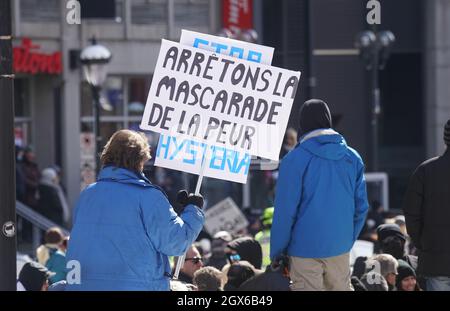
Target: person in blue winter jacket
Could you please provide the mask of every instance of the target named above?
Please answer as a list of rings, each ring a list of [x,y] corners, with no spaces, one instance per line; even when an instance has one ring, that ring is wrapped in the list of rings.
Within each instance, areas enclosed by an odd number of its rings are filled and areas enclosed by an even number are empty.
[[[351,290],[349,253],[363,226],[368,209],[368,205],[364,175],[364,164],[358,153],[347,145],[344,137],[332,129],[331,115],[327,103],[314,99],[305,102],[300,111],[300,137],[298,145],[282,159],[276,188],[274,216],[271,233],[270,253],[273,263],[281,256],[289,256],[289,272],[292,283],[291,290]]]
[[[146,138],[143,134],[127,130],[120,130],[110,138],[101,155],[102,167],[96,182],[85,189],[81,194],[74,213],[74,222],[68,247],[67,258],[68,263],[75,260],[79,263],[80,278],[72,277],[69,271],[66,290],[100,291],[105,290],[155,290],[169,291],[170,269],[168,256],[182,256],[196,239],[204,224],[203,198],[192,194],[186,199],[184,209],[177,215],[162,190],[150,182],[142,173],[144,165],[150,158],[150,149]]]

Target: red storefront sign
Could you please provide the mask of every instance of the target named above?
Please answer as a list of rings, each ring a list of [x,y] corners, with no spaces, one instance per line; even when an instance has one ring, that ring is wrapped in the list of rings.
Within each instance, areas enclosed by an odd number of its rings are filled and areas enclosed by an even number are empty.
[[[222,0],[223,10],[223,27],[228,29],[236,34],[243,30],[253,28],[253,0]]]
[[[63,69],[62,60],[62,56],[61,52],[56,52],[49,54],[40,53],[34,50],[40,49],[40,45],[33,45],[32,40],[28,38],[24,38],[22,41],[22,45],[13,48],[13,67],[15,73],[21,73],[36,74],[40,73],[47,74],[61,74]]]

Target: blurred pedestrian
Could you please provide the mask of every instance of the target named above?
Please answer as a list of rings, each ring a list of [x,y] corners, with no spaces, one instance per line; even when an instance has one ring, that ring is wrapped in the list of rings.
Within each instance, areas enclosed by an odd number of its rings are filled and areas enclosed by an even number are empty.
[[[402,260],[399,260],[398,273],[396,280],[396,285],[397,291],[421,291],[419,284],[418,285],[416,274],[413,268],[406,262]]]
[[[47,269],[47,268],[40,264],[36,262],[27,262],[22,268],[19,274],[17,285],[17,291],[47,291],[49,286],[48,279],[54,274]]]
[[[356,291],[368,291],[366,287],[362,282],[357,276],[352,276],[351,279],[351,284],[355,292]]]
[[[261,269],[262,263],[262,250],[261,246],[258,241],[253,238],[249,237],[240,237],[229,242],[225,251],[230,261],[231,264],[233,260],[230,258],[234,255],[239,255],[239,260],[246,261],[253,265],[257,269]]]
[[[51,285],[52,284],[66,279],[66,256],[63,245],[65,237],[61,230],[56,227],[54,227],[47,230],[44,238],[45,244],[38,247],[36,251],[36,255],[38,262],[46,267],[50,271],[55,274],[49,279]]]
[[[188,284],[193,284],[193,279],[194,273],[204,266],[203,263],[203,259],[200,253],[195,245],[192,245],[188,250],[186,254],[184,263],[181,268],[179,273],[178,280]],[[174,263],[175,268],[179,258],[177,258]]]
[[[442,156],[430,159],[421,164],[415,171],[411,177],[404,202],[403,208],[406,219],[407,230],[415,246],[419,251],[419,262],[417,272],[427,278],[426,290],[450,291],[450,193],[449,189],[450,181],[450,120],[448,120],[445,126],[444,133],[444,141],[446,145],[446,150]]]
[[[40,178],[40,171],[36,162],[35,161],[35,155],[32,148],[30,147],[25,148],[23,156],[22,164],[22,168],[25,179],[25,189],[24,204],[36,210],[39,196],[38,189]]]
[[[368,206],[364,173],[364,164],[358,153],[347,145],[344,138],[332,128],[331,113],[326,103],[321,100],[314,99],[305,102],[300,111],[300,143],[282,159],[276,190],[274,217],[271,234],[271,259],[275,260],[278,256],[285,254],[290,256],[290,274],[293,290],[351,290],[350,277],[350,258],[349,253],[364,224]]]
[[[290,281],[288,273],[289,269],[289,259],[286,255],[284,258],[280,258],[280,260],[271,264],[267,266],[264,272],[258,273],[254,276],[240,285],[239,290],[244,291],[290,291]]]
[[[231,242],[232,238],[231,234],[226,231],[218,231],[213,237],[211,244],[211,257],[209,258],[208,265],[216,268],[220,270],[225,266],[228,262],[225,252],[226,247],[229,242]]]
[[[198,291],[222,291],[222,280],[223,280],[221,271],[213,267],[207,266],[208,267],[203,267],[195,272],[193,278],[193,284],[196,286]]]
[[[185,198],[184,210],[177,216],[164,193],[158,186],[152,184],[142,173],[144,165],[151,157],[147,139],[144,134],[128,130],[119,130],[110,138],[101,155],[102,168],[99,174],[97,182],[87,187],[81,194],[74,212],[74,222],[67,253],[67,260],[77,260],[81,267],[81,284],[68,284],[65,290],[169,290],[170,268],[168,256],[178,256],[183,255],[197,237],[204,223],[203,198],[192,194]]]
[[[271,264],[270,255],[270,234],[272,225],[274,208],[273,207],[269,207],[264,210],[262,215],[261,220],[263,226],[262,230],[255,235],[255,240],[259,242],[261,246],[263,259],[262,266],[263,270]]]
[[[25,194],[26,192],[25,175],[23,168],[23,159],[24,151],[22,147],[16,145],[15,148],[16,166],[15,170],[16,174],[16,200],[21,201],[19,202],[24,202]]]
[[[394,291],[396,283],[396,277],[398,273],[398,261],[392,255],[388,254],[378,254],[371,258],[367,263],[367,268],[371,273],[371,271],[380,273],[387,282],[389,291]]]
[[[67,227],[70,221],[70,208],[65,196],[64,192],[60,185],[57,172],[52,168],[47,168],[42,171],[40,182],[38,188],[39,193],[38,210],[41,214],[58,225],[63,227]]]
[[[296,130],[292,128],[288,128],[286,131],[283,142],[279,158],[281,159],[288,153],[292,150],[294,149],[297,144],[297,138],[298,134]]]
[[[401,259],[405,261],[415,270],[417,269],[418,265],[418,261],[417,256],[407,254],[405,245],[407,237],[405,235],[397,224],[382,224],[377,229],[378,241],[378,245],[381,253],[385,253],[391,255],[398,260]]]
[[[226,283],[224,286],[224,291],[237,291],[244,282],[254,277],[257,273],[261,273],[261,271],[258,271],[252,264],[247,261],[242,260],[242,261],[233,262],[230,266],[227,273]]]

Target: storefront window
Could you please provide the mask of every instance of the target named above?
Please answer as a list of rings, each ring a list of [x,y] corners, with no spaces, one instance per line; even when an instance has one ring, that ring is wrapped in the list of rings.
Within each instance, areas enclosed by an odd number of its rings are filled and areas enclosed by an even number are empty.
[[[124,98],[123,93],[123,78],[119,77],[108,77],[105,84],[104,90],[102,96],[102,115],[108,115],[123,116],[123,102]]]
[[[132,24],[151,25],[165,25],[167,21],[168,17],[167,15],[168,11],[168,7],[167,0],[133,0],[131,4],[131,20]]]
[[[31,114],[31,107],[29,95],[29,80],[22,78],[17,78],[14,82],[15,113],[15,143],[17,146],[24,147],[32,143],[31,138],[32,123]]]
[[[63,3],[59,0],[21,0],[20,5],[21,19],[26,22],[54,22],[56,23],[60,21],[60,4]]]
[[[123,116],[124,113],[123,108],[123,103],[124,99],[123,92],[124,92],[123,85],[123,78],[121,77],[111,76],[107,78],[101,94],[101,109],[100,114],[103,116]],[[87,82],[82,82],[81,87],[81,116],[84,117],[93,115],[93,101],[92,92],[91,88]]]
[[[129,78],[128,83],[128,115],[133,116],[142,116],[145,106],[151,82],[151,78],[140,77],[138,78]]]
[[[100,116],[101,124],[101,134],[105,142],[117,130],[124,128],[129,128],[135,130],[140,130],[139,126],[145,107],[151,81],[151,77],[145,76],[109,76],[102,91]],[[81,110],[82,132],[93,132],[93,113],[92,92],[89,85],[84,81],[81,85]]]
[[[208,27],[209,23],[209,6],[210,4],[208,0],[175,0],[174,3],[175,18],[174,16],[175,25],[181,27]]]

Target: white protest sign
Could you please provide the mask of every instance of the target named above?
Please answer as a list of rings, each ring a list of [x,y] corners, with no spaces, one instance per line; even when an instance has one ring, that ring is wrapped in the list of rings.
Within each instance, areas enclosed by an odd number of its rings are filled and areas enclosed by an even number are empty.
[[[246,158],[241,154],[250,154],[277,160],[301,73],[216,54],[162,39],[162,44],[141,125],[142,129],[155,131],[168,136],[164,152],[165,157],[187,156],[186,162],[195,166],[204,156],[205,152],[211,152],[206,167],[205,177],[209,169],[223,171],[225,166],[236,170],[245,167]],[[208,144],[205,148],[200,144]]]
[[[232,199],[228,197],[224,200],[218,203],[205,211],[205,228],[208,233],[213,236],[220,231],[226,231],[232,234],[236,234],[241,230],[246,228],[248,226],[248,222],[245,216],[237,206]]]
[[[270,65],[273,57],[274,48],[240,41],[186,30],[182,30],[180,41],[181,44],[191,46],[218,53],[232,56]],[[205,175],[209,177],[214,177],[220,179],[243,183],[246,183],[248,174],[248,165],[251,160],[251,155],[245,154],[240,157],[245,159],[243,169],[237,170],[233,170],[226,166],[221,171],[213,170],[208,170]],[[156,166],[188,172],[194,174],[200,174],[201,168],[200,162],[196,165],[188,164],[183,160],[187,157],[178,157],[170,158],[162,156],[161,153],[157,153],[155,161]],[[161,136],[158,144],[164,145],[168,137]],[[195,143],[199,144],[199,142],[191,140]],[[205,144],[203,148],[208,148]]]
[[[274,51],[275,48],[232,39],[195,32],[183,29],[180,40],[180,44],[186,45],[220,54],[228,55],[233,57],[264,64],[271,65]]]
[[[373,255],[374,251],[374,243],[369,241],[360,240],[356,240],[358,241],[355,241],[354,245],[350,252],[350,265],[354,265],[356,258],[361,257],[370,257]]]

